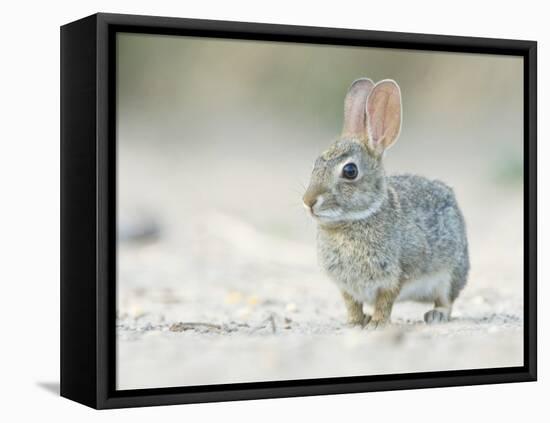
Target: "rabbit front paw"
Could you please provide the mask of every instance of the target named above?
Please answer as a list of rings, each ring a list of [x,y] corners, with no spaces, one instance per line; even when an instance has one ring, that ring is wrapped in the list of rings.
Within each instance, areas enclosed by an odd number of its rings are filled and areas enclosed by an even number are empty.
[[[389,319],[382,319],[370,318],[368,322],[364,325],[364,328],[368,330],[372,330],[384,328],[386,326],[390,323]]]
[[[361,313],[363,314],[359,315],[349,316],[347,321],[348,325],[353,326],[366,327],[373,317],[370,315]]]

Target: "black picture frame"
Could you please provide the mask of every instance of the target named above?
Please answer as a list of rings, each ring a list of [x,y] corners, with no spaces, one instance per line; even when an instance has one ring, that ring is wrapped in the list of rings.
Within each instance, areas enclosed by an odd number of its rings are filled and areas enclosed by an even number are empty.
[[[61,27],[61,395],[96,409],[329,394],[530,381],[537,378],[537,258],[537,179],[537,46],[535,41],[525,41],[294,26],[98,13]],[[302,380],[117,391],[115,387],[116,202],[115,77],[115,33],[128,32],[306,43],[523,56],[524,64],[524,307],[524,366],[518,367]]]

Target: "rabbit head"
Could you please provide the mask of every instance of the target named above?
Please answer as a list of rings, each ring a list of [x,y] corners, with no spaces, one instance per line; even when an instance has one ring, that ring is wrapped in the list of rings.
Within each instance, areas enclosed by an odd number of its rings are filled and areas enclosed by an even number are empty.
[[[344,123],[341,137],[316,160],[309,185],[303,197],[304,205],[315,219],[322,224],[331,224],[365,219],[377,210],[387,196],[385,174],[382,164],[383,153],[398,139],[401,126],[401,96],[399,87],[393,80],[384,80],[374,84],[370,79],[362,78],[354,82],[349,89],[344,102]]]

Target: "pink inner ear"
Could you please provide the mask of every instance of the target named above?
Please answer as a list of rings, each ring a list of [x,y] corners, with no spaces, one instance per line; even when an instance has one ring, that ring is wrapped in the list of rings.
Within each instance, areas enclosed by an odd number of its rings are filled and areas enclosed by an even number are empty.
[[[352,136],[362,138],[366,135],[366,119],[365,106],[367,99],[375,84],[370,79],[362,78],[363,79],[356,80],[349,89],[344,102],[344,121],[342,134],[346,136]]]
[[[378,150],[385,149],[395,142],[399,133],[401,121],[401,101],[399,87],[392,81],[385,81],[376,85],[368,98],[366,109],[368,122],[369,142],[374,149]]]

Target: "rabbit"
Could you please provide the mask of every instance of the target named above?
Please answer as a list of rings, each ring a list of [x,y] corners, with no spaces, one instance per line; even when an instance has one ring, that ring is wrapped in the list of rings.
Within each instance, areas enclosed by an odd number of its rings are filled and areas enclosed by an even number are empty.
[[[317,248],[320,265],[340,290],[347,310],[348,324],[371,328],[381,327],[389,323],[394,302],[404,300],[434,303],[434,307],[423,315],[427,324],[449,321],[453,303],[466,284],[469,270],[468,244],[464,219],[452,189],[442,182],[414,175],[386,176],[383,165],[383,155],[397,140],[401,130],[402,117],[401,90],[394,80],[383,80],[375,84],[368,77],[354,81],[347,93],[344,103],[344,120],[342,134],[315,162],[310,181],[303,198],[304,205],[317,224]],[[373,315],[363,313],[363,303],[372,305]]]

